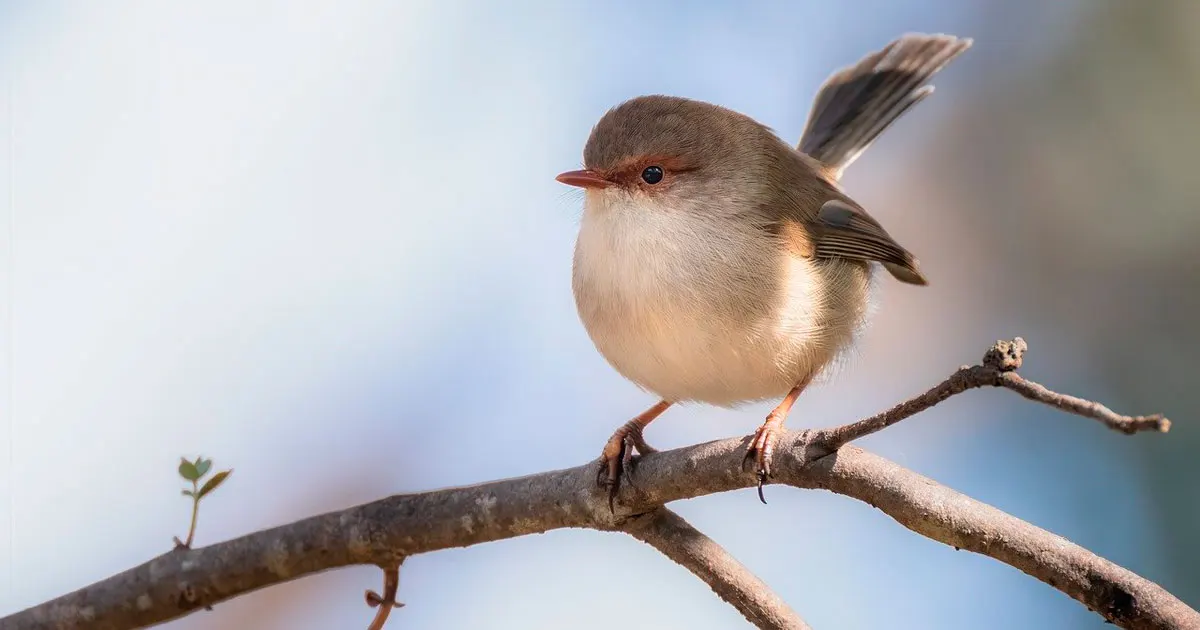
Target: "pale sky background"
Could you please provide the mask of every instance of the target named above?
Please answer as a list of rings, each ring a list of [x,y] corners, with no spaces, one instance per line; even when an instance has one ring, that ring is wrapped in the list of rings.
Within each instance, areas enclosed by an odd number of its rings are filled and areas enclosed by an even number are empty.
[[[654,401],[615,374],[593,349],[576,317],[568,280],[580,198],[552,177],[579,164],[588,129],[609,106],[656,91],[713,101],[753,115],[794,141],[816,87],[827,74],[909,30],[981,37],[938,81],[938,94],[911,113],[853,167],[847,185],[899,238],[909,237],[936,283],[923,292],[884,282],[873,327],[853,363],[831,384],[806,395],[791,416],[794,427],[846,422],[927,388],[1001,337],[1022,334],[1034,344],[1029,375],[1065,389],[1086,381],[1086,371],[1028,318],[988,313],[974,297],[997,271],[967,257],[984,237],[965,233],[939,198],[919,159],[979,84],[1018,70],[1069,16],[1068,2],[1009,33],[987,30],[976,3],[932,1],[700,3],[686,2],[222,2],[9,2],[0,4],[0,76],[4,81],[0,240],[0,371],[0,616],[143,563],[185,533],[189,508],[174,470],[180,455],[204,454],[237,472],[202,508],[197,545],[388,495],[579,465],[595,457],[613,429]],[[869,506],[829,493],[769,488],[769,507],[745,491],[673,505],[767,581],[815,628],[1102,628],[1102,621],[1072,599],[994,560],[950,549],[909,532]],[[561,532],[410,558],[403,569],[395,628],[731,628],[746,623],[696,578],[630,537],[584,531]],[[1124,444],[1106,436],[1062,459],[1029,459],[1019,426],[1032,427],[1029,405],[1001,392],[975,392],[868,440],[865,445],[909,467],[1069,538],[1154,579],[1163,552],[1148,539],[1135,479],[1093,478]],[[240,598],[168,627],[364,628],[371,617],[361,591],[381,584],[374,568],[353,567]],[[761,406],[732,411],[695,407],[671,410],[647,437],[662,448],[751,432],[767,409]],[[1037,423],[1072,425],[1082,420],[1044,413]],[[1025,51],[1006,60],[996,49]],[[910,369],[889,369],[904,356]]]

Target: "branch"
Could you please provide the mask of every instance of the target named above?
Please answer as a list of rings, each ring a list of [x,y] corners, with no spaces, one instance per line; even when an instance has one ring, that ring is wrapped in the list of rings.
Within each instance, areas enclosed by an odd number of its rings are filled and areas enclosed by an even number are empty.
[[[733,606],[759,628],[774,630],[812,630],[783,600],[717,543],[691,525],[683,518],[666,508],[660,508],[633,518],[623,528],[632,536],[652,546],[672,560],[685,567],[710,586],[720,598]]]
[[[1125,416],[1117,414],[1099,403],[1052,391],[1039,384],[1024,379],[1015,372],[1021,366],[1028,344],[1019,337],[1011,341],[999,341],[990,348],[979,365],[962,367],[944,381],[921,395],[899,404],[884,412],[860,421],[819,432],[816,440],[826,454],[835,451],[842,445],[878,431],[936,405],[954,395],[973,389],[988,386],[1008,388],[1029,399],[1071,413],[1098,420],[1110,428],[1129,435],[1142,431],[1168,432],[1171,422],[1159,414],[1147,416]]]
[[[658,511],[669,502],[755,486],[758,478],[740,467],[748,439],[743,437],[648,454],[636,460],[636,484],[627,484],[613,513],[606,492],[595,484],[596,461],[578,467],[464,487],[389,497],[345,510],[324,514],[203,548],[173,551],[75,592],[1,619],[0,630],[97,628],[124,629],[160,623],[254,590],[332,568],[356,564],[396,567],[406,556],[570,527],[635,533],[736,599],[754,581],[743,572],[705,566],[706,559],[718,558],[711,540]],[[841,444],[891,425],[959,392],[985,385],[1008,387],[1031,399],[1096,419],[1122,432],[1168,429],[1165,418],[1120,416],[1097,404],[1052,392],[1014,374],[1025,345],[1020,339],[995,345],[980,366],[962,369],[941,385],[878,416],[833,429],[782,433],[774,457],[775,483],[833,491],[873,505],[909,529],[937,541],[997,559],[1019,569],[1078,600],[1121,628],[1200,629],[1200,615],[1157,585],[1066,540],[858,448]],[[759,609],[767,611],[765,586],[754,586],[763,602]],[[743,599],[742,612],[755,605]]]

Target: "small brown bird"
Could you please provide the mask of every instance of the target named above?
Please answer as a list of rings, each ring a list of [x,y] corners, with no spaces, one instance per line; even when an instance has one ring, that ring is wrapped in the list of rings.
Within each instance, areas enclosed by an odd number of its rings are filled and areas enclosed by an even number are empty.
[[[864,323],[873,268],[878,263],[901,283],[926,285],[916,258],[887,233],[880,223],[839,188],[840,174],[895,120],[934,91],[929,78],[972,45],[972,40],[945,35],[908,34],[828,78],[820,88],[798,146],[792,148],[767,127],[742,114],[705,102],[660,95],[637,97],[609,110],[593,128],[584,150],[584,169],[559,174],[558,181],[587,190],[573,264],[573,290],[579,315],[595,347],[620,374],[662,400],[617,430],[603,448],[599,479],[614,495],[634,450],[648,452],[642,430],[675,402],[693,401],[726,407],[753,401],[782,399],[754,434],[745,458],[759,473],[759,493],[770,472],[772,448],[790,409],[808,384],[849,347]]]

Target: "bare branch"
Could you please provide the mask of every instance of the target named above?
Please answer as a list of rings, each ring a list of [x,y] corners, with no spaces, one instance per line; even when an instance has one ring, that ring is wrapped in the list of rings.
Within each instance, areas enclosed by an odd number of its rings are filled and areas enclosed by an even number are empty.
[[[1098,420],[1110,428],[1130,435],[1143,431],[1169,432],[1171,422],[1161,414],[1155,414],[1144,416],[1128,416],[1117,414],[1100,403],[1052,391],[1037,383],[1026,380],[1014,372],[1004,372],[999,375],[999,385],[1016,392],[1028,399],[1048,405],[1074,414]]]
[[[341,511],[324,514],[203,548],[170,551],[142,565],[46,603],[0,619],[0,630],[100,628],[115,629],[142,627],[173,619],[244,593],[328,569],[355,564],[394,566],[411,555],[570,527],[630,531],[702,577],[762,628],[803,626],[776,625],[759,615],[773,595],[755,578],[712,563],[728,556],[713,543],[662,508],[668,502],[756,486],[758,477],[740,467],[748,438],[737,438],[648,454],[635,461],[636,484],[627,484],[613,513],[606,492],[595,484],[598,461],[574,468],[470,486],[390,497]],[[1095,403],[1055,393],[1015,375],[1025,343],[1019,340],[994,345],[981,365],[963,369],[930,391],[873,418],[828,430],[782,433],[774,458],[775,483],[832,491],[872,504],[909,529],[937,541],[988,556],[1011,565],[1078,600],[1121,628],[1200,629],[1200,615],[1161,587],[1066,540],[856,447],[838,445],[894,424],[957,393],[986,385],[1007,387],[1031,399],[1096,419],[1120,431],[1167,430],[1166,419],[1120,416]],[[754,581],[760,603],[740,595]]]
[[[748,620],[759,628],[773,630],[811,630],[809,626],[775,593],[761,580],[729,554],[726,550],[675,513],[664,507],[632,518],[622,528],[632,536],[652,546],[672,560],[686,568],[710,586],[720,598],[736,608]]]
[[[834,428],[819,431],[814,441],[820,444],[825,453],[831,453],[844,444],[879,431],[929,408],[955,395],[972,389],[990,386],[1007,388],[1029,399],[1071,413],[1098,420],[1110,428],[1128,434],[1144,431],[1168,432],[1171,422],[1160,414],[1145,416],[1125,416],[1117,414],[1099,403],[1052,391],[1039,384],[1024,379],[1015,372],[1021,366],[1028,344],[1019,337],[1009,341],[999,341],[990,348],[979,365],[962,367],[944,381],[922,394],[899,404],[884,412],[863,420]]]
[[[1156,584],[1137,575],[1065,539],[905,469],[892,462],[849,445],[816,463],[821,468],[827,467],[829,477],[821,480],[805,475],[809,487],[820,487],[855,498],[877,507],[910,530],[953,547],[989,556],[1012,566],[1069,595],[1120,628],[1136,629],[1171,629],[1200,628],[1200,614]]]
[[[207,547],[167,553],[147,563],[57,599],[0,620],[1,630],[40,628],[135,628],[165,621],[247,592],[328,569],[353,564],[382,564],[389,559],[569,527],[587,527],[610,530],[667,502],[755,486],[758,479],[740,471],[745,439],[730,439],[650,454],[639,462],[636,486],[623,494],[616,517],[609,514],[606,495],[594,486],[596,462],[570,469],[464,487],[395,496],[337,512],[313,517]],[[909,529],[941,542],[998,559],[1052,585],[1124,628],[1200,628],[1200,615],[1160,587],[1057,536],[962,495],[880,457],[850,446],[810,463],[805,456],[812,434],[791,432],[781,436],[777,482],[804,488],[819,488],[856,498],[881,509]]]

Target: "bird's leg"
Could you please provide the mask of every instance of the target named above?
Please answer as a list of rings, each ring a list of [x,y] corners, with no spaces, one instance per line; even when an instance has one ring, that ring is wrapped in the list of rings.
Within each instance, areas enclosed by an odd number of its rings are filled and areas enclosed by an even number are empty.
[[[763,487],[771,472],[770,463],[779,431],[781,431],[791,409],[801,393],[811,381],[811,377],[807,377],[788,392],[781,402],[769,413],[766,419],[754,434],[743,461],[743,470],[749,462],[754,461],[758,478],[758,493],[761,502],[766,503],[763,491]]]
[[[615,431],[606,444],[602,452],[600,469],[598,473],[598,484],[609,488],[610,509],[614,509],[614,503],[622,475],[630,465],[635,447],[640,454],[646,454],[657,450],[646,443],[643,434],[644,429],[673,403],[662,400]]]

